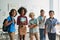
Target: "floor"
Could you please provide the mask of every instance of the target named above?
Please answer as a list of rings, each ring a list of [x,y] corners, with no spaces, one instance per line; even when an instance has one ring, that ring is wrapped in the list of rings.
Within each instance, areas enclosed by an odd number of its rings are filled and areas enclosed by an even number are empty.
[[[1,35],[0,37],[0,40],[9,40],[9,37],[7,33],[5,34],[3,34],[3,39]],[[29,40],[30,39],[29,34],[28,32],[26,35],[26,40]],[[17,33],[15,36],[15,40],[19,40],[18,35]],[[49,38],[45,39],[48,40],[48,39]],[[33,39],[35,40],[35,38]]]
[[[9,37],[7,33],[5,34],[3,34],[3,39],[1,35],[0,36],[0,40],[9,40]],[[27,33],[26,36],[26,40],[27,40],[31,39],[29,37],[29,33]],[[17,33],[15,36],[15,40],[19,40],[18,35]],[[48,36],[46,34],[46,40],[48,40]],[[55,40],[59,40],[58,36],[56,37],[57,39]],[[35,38],[33,39],[35,40]]]
[[[9,37],[7,33],[3,33],[3,36],[1,30],[0,29],[1,34],[0,32],[0,40],[9,40]],[[30,40],[29,33],[27,33],[26,36],[25,40],[26,38],[26,40]],[[19,40],[17,32],[19,31],[16,31],[15,40]],[[60,40],[59,37],[60,33],[59,35],[56,35],[56,40]],[[60,31],[60,27],[58,26],[56,26],[56,29]],[[48,40],[48,36],[46,34],[46,40]],[[33,39],[35,40],[35,38]],[[58,31],[57,30],[57,32],[58,32]],[[39,37],[39,39],[40,39],[40,38]]]

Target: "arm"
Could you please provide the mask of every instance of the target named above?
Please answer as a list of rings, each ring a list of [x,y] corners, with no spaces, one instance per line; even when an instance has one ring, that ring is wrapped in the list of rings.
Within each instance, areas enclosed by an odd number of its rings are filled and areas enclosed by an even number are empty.
[[[46,28],[47,30],[47,26],[45,24],[45,29],[44,33],[46,34],[47,33]]]
[[[4,26],[8,26],[9,25],[13,22],[10,17],[7,17],[7,19],[4,24]]]
[[[34,24],[31,26],[36,27],[37,27],[37,24]]]
[[[30,19],[29,22],[28,27],[31,28]]]
[[[15,19],[14,18],[14,23],[17,23]]]
[[[38,23],[37,19],[33,22],[35,22],[33,25],[33,27],[37,27]]]
[[[28,24],[28,20],[26,16],[26,21],[24,23],[26,26]]]
[[[20,23],[19,20],[19,16],[17,19],[17,25],[21,24]]]
[[[31,24],[30,19],[29,22],[28,28],[29,26],[29,28],[33,28],[35,25],[36,24]]]
[[[44,32],[46,35],[47,31],[46,31],[48,24],[48,20],[46,20],[45,25],[45,32]]]
[[[11,24],[12,22],[13,21],[8,22],[8,19],[4,24],[4,26],[7,26]]]
[[[46,18],[46,16],[42,16],[45,18],[43,19],[42,19],[41,23],[44,23]]]
[[[33,28],[38,26],[35,24],[31,24],[33,25],[28,25],[29,28]]]
[[[57,19],[56,24],[58,26],[60,26],[60,23]]]

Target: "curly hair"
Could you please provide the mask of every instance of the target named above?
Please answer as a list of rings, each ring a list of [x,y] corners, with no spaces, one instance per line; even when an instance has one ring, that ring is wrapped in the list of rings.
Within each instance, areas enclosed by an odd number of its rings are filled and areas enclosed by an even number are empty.
[[[18,10],[18,13],[21,14],[21,11],[24,10],[24,16],[26,14],[27,10],[26,8],[22,7],[21,6]]]

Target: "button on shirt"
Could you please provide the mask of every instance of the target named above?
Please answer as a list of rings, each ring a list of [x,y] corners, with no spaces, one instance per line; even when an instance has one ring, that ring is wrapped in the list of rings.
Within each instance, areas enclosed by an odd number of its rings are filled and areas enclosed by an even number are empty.
[[[39,28],[41,29],[45,29],[45,21],[44,17],[40,16],[37,18]],[[40,25],[39,23],[40,21]]]
[[[56,20],[58,19],[52,18],[53,19],[49,18],[46,20],[45,26],[47,26],[47,32],[52,33],[56,33],[56,30],[55,25],[60,23]]]

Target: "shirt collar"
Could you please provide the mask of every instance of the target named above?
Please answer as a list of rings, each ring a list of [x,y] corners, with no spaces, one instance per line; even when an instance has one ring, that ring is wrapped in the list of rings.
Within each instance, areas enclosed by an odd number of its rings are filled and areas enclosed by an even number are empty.
[[[50,17],[49,19],[54,19],[54,17],[52,18]]]

